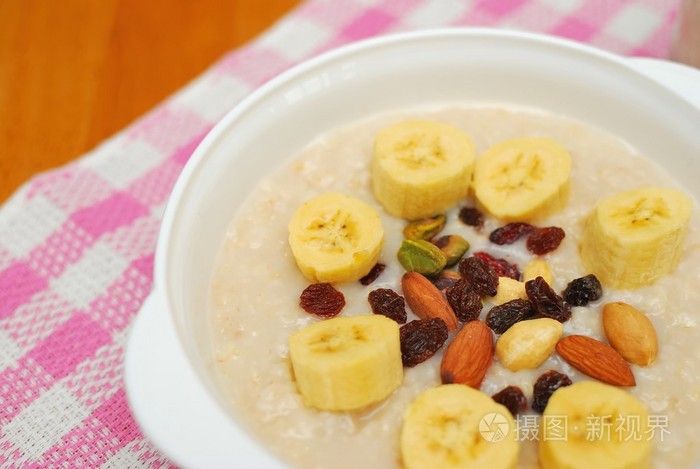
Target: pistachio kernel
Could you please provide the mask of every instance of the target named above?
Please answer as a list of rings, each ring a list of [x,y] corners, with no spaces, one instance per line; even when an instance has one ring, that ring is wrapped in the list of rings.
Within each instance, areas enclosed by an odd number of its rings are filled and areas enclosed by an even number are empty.
[[[443,214],[439,214],[432,217],[412,221],[407,224],[403,231],[404,237],[409,240],[429,240],[436,236],[439,232],[443,230],[446,224],[446,216]]]
[[[446,264],[446,258],[442,251],[436,246],[429,242],[424,240],[403,240],[402,244],[398,251],[397,256],[399,261],[406,271],[413,272],[417,272],[428,277],[440,275]]]
[[[445,235],[432,242],[445,254],[447,260],[446,262],[446,266],[451,266],[457,263],[467,251],[469,249],[470,245],[468,241],[459,235]]]

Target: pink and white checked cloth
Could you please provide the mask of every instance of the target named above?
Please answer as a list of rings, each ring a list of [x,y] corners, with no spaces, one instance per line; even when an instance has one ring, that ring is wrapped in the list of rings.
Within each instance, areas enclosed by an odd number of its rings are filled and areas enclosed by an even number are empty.
[[[158,467],[171,464],[143,436],[129,412],[122,381],[123,352],[131,321],[151,288],[153,253],[163,207],[174,182],[195,147],[221,116],[254,88],[298,61],[343,44],[378,34],[440,26],[484,26],[516,28],[564,36],[622,54],[668,57],[679,0],[308,0],[254,42],[225,56],[203,75],[141,119],[72,164],[33,178],[0,209],[0,467]]]

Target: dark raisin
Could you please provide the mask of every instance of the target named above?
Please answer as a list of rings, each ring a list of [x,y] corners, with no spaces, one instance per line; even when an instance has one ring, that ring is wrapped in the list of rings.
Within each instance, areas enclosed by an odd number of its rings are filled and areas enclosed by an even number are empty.
[[[376,263],[369,273],[360,279],[360,283],[365,286],[369,285],[374,282],[385,269],[387,265],[380,263]]]
[[[566,375],[553,370],[549,370],[541,375],[536,381],[533,388],[532,409],[538,412],[543,413],[552,394],[559,388],[571,385],[572,383],[571,379]]]
[[[403,365],[407,367],[412,367],[430,358],[440,349],[447,339],[448,335],[448,331],[447,326],[443,320],[439,318],[432,318],[428,319],[421,319],[412,321],[400,327],[400,343]]]
[[[534,316],[536,312],[529,300],[521,299],[515,299],[493,307],[488,313],[485,320],[486,325],[490,327],[496,334],[502,334],[516,323]]]
[[[370,292],[368,295],[368,300],[374,314],[380,314],[386,316],[400,324],[404,324],[407,320],[407,314],[405,308],[405,302],[404,298],[392,290],[387,288],[380,288]]]
[[[536,278],[525,283],[525,287],[526,293],[538,316],[555,319],[563,323],[570,319],[571,315],[571,307],[561,296],[557,295],[542,277]]]
[[[601,284],[595,275],[591,274],[572,280],[567,286],[563,293],[564,300],[573,306],[586,306],[589,302],[599,300],[603,293]]]
[[[461,279],[456,282],[454,286],[447,288],[445,294],[450,305],[453,309],[457,318],[461,322],[468,322],[478,319],[482,309],[482,303],[480,295],[476,292],[466,280]]]
[[[446,289],[454,285],[462,276],[458,274],[460,273],[453,270],[443,270],[440,275],[434,278],[429,279],[437,288],[439,290],[444,293]]]
[[[565,236],[564,230],[558,227],[546,227],[542,228],[537,228],[531,233],[527,239],[526,246],[529,251],[537,255],[543,255],[557,249]]]
[[[479,295],[484,296],[484,295],[495,296],[497,292],[498,282],[498,275],[490,264],[478,257],[471,256],[460,261],[459,266],[459,270],[462,276]]]
[[[469,226],[477,228],[481,228],[483,226],[484,220],[483,214],[477,209],[472,207],[463,207],[459,212],[458,216],[460,221]]]
[[[491,397],[496,402],[505,406],[514,417],[521,411],[526,409],[527,405],[527,400],[522,390],[516,386],[507,386],[507,387],[498,392]]]
[[[483,260],[491,266],[499,277],[508,277],[519,281],[521,277],[521,273],[517,264],[512,264],[501,258],[496,258],[485,252],[475,252],[474,256]]]
[[[498,228],[491,232],[489,236],[489,240],[494,243],[499,245],[512,244],[523,236],[532,232],[536,228],[528,223],[520,222],[513,222]]]
[[[307,312],[323,318],[330,318],[338,315],[345,305],[344,295],[328,283],[319,283],[310,285],[302,291],[300,298],[300,306]]]

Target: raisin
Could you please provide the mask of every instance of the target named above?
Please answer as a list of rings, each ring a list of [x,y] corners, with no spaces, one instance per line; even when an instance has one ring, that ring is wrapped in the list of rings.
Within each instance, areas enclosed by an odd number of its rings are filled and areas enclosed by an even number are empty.
[[[536,381],[533,388],[532,409],[538,412],[543,413],[552,394],[559,388],[571,385],[572,383],[571,379],[566,375],[553,370],[549,370],[541,375]]]
[[[454,286],[447,288],[445,294],[450,305],[453,309],[457,318],[461,322],[468,322],[478,319],[482,309],[482,303],[480,295],[472,289],[470,284],[465,279],[461,279],[456,282]]]
[[[380,314],[390,318],[400,324],[404,324],[407,320],[407,314],[405,308],[405,302],[404,298],[392,290],[387,288],[380,288],[370,292],[368,295],[368,300],[374,314]]]
[[[345,305],[344,295],[328,283],[319,283],[310,285],[304,289],[300,297],[300,306],[307,312],[323,318],[330,318],[338,315]]]
[[[517,264],[512,264],[501,258],[496,258],[485,252],[475,252],[474,256],[483,260],[491,266],[499,277],[508,277],[519,281],[521,277],[521,273]]]
[[[360,283],[365,286],[369,285],[374,282],[385,269],[387,265],[380,263],[376,263],[369,273],[360,279]]]
[[[496,402],[505,406],[514,417],[521,411],[526,409],[527,405],[527,400],[522,390],[516,386],[507,386],[507,387],[498,392],[491,397]]]
[[[525,287],[526,293],[536,312],[540,317],[546,317],[551,318],[563,323],[570,319],[571,315],[571,307],[561,296],[557,295],[542,277],[536,278],[525,283]]]
[[[441,318],[431,318],[429,319],[421,319],[412,321],[400,327],[400,343],[403,365],[407,367],[412,367],[432,357],[443,345],[447,339],[448,335],[448,331],[446,323]]]
[[[495,296],[497,292],[498,282],[498,275],[490,264],[478,257],[471,256],[460,261],[459,266],[459,270],[463,277],[478,294],[482,296],[486,295]]]
[[[494,243],[499,245],[512,244],[524,235],[529,234],[536,228],[534,226],[523,222],[513,222],[498,228],[490,233],[489,240]]]
[[[449,287],[451,287],[456,284],[456,282],[462,278],[460,274],[452,270],[443,270],[438,277],[429,280],[443,293]]]
[[[465,224],[479,229],[483,226],[484,222],[484,218],[482,213],[478,209],[471,207],[463,207],[459,212],[458,216],[459,220]]]
[[[490,327],[496,334],[502,334],[516,323],[534,316],[536,312],[532,304],[529,300],[521,299],[515,299],[493,307],[488,313],[485,320],[486,325]]]
[[[585,306],[590,302],[600,299],[602,295],[602,285],[594,274],[590,274],[583,277],[572,280],[567,286],[562,294],[566,302],[575,306]]]
[[[558,227],[552,227],[536,228],[529,236],[526,243],[526,246],[529,251],[537,255],[543,255],[557,249],[565,236],[564,230]]]

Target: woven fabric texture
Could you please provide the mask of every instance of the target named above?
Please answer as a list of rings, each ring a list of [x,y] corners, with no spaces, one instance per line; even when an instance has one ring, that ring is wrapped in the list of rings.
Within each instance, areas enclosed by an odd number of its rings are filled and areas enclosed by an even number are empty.
[[[654,0],[308,0],[256,40],[226,55],[196,80],[124,130],[72,164],[34,177],[0,209],[0,467],[158,467],[172,465],[142,434],[129,411],[122,380],[124,347],[131,323],[150,290],[155,243],[163,209],[172,186],[196,146],[222,115],[255,87],[302,60],[341,45],[375,35],[441,26],[483,26],[527,30],[567,37],[620,54],[668,57],[679,1]]]

